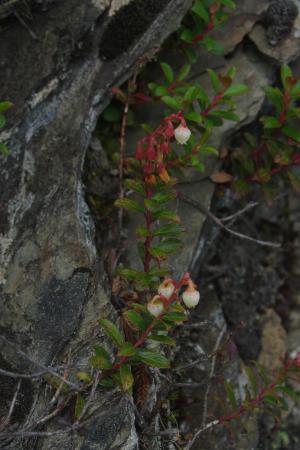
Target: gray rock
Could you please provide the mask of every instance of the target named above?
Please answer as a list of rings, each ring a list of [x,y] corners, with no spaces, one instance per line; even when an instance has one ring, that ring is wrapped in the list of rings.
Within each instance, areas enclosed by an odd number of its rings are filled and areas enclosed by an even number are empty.
[[[111,98],[111,87],[119,84],[130,75],[139,59],[149,50],[158,45],[177,27],[192,0],[177,0],[157,9],[144,33],[114,61],[106,64],[98,58],[104,28],[109,27],[111,19],[107,15],[108,2],[103,0],[71,0],[67,2],[43,2],[42,6],[47,6],[46,11],[33,7],[31,20],[24,25],[12,17],[1,30],[0,51],[0,70],[1,99],[11,100],[15,105],[8,115],[8,127],[1,133],[0,140],[8,142],[10,153],[7,159],[1,156],[1,232],[0,236],[1,284],[1,311],[0,326],[2,334],[36,361],[48,364],[61,360],[72,348],[72,360],[83,368],[87,366],[87,360],[95,343],[104,340],[97,322],[100,317],[113,317],[114,312],[109,300],[109,294],[100,256],[95,253],[94,228],[84,197],[81,175],[85,154],[97,117]],[[117,394],[109,408],[105,407],[110,398],[108,392],[103,392],[100,413],[86,428],[82,436],[62,436],[58,439],[44,438],[35,448],[135,449],[137,445],[131,399]],[[31,409],[34,396],[37,400],[35,409],[26,417],[15,419],[15,427],[20,426],[24,419],[33,420],[43,411],[47,397],[35,384],[27,384],[27,412]],[[3,366],[11,370],[37,370],[35,366],[19,356],[11,345],[1,347]],[[13,393],[14,386],[1,397],[1,411],[6,415]],[[19,450],[27,448],[23,440],[4,443],[1,448]],[[57,419],[48,429],[55,429],[62,426]]]

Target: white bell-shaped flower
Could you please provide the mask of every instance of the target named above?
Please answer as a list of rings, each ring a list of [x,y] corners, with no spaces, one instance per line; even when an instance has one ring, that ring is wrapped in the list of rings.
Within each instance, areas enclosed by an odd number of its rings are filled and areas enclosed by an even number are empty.
[[[189,128],[185,126],[181,125],[179,125],[174,131],[174,135],[177,142],[181,144],[186,144],[189,139],[191,135],[191,132]]]

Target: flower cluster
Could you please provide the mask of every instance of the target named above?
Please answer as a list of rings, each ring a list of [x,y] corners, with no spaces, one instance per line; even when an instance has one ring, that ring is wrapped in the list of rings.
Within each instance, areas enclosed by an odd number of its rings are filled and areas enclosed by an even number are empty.
[[[165,118],[163,124],[151,133],[140,140],[137,145],[135,156],[137,160],[141,162],[144,176],[144,181],[148,184],[155,184],[158,176],[164,183],[170,183],[170,177],[167,171],[165,160],[166,156],[171,152],[170,142],[174,137],[178,143],[185,144],[189,139],[191,135],[191,131],[187,127],[186,122],[181,111],[177,113],[169,116]],[[173,121],[174,122],[180,123],[175,129]]]
[[[158,295],[156,295],[147,303],[147,308],[151,315],[158,317],[162,316],[164,312],[170,304],[172,302],[180,301],[180,297],[178,297],[176,290],[178,288],[175,281],[170,278],[166,278],[160,285],[158,288]],[[200,294],[195,285],[188,274],[185,274],[183,285],[187,286],[185,290],[182,295],[182,300],[187,308],[193,308],[197,306],[199,302],[200,298]]]

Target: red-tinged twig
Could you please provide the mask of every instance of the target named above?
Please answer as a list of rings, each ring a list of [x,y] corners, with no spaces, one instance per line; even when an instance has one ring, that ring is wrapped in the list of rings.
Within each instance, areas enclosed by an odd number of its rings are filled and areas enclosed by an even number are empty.
[[[269,395],[273,393],[277,386],[281,384],[289,375],[291,369],[296,368],[298,369],[298,375],[300,371],[300,352],[295,358],[291,359],[285,364],[283,368],[276,377],[273,382],[270,383],[265,387],[260,390],[256,397],[240,404],[237,409],[231,412],[212,421],[206,425],[201,427],[194,435],[192,439],[186,444],[185,450],[190,450],[197,439],[201,434],[215,427],[232,421],[243,415],[243,414],[251,409],[255,409],[263,403],[267,395]],[[297,381],[299,382],[299,377]]]

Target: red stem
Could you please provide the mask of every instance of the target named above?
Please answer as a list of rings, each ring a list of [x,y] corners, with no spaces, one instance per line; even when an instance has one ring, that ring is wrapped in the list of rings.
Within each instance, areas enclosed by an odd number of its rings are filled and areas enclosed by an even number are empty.
[[[150,267],[151,258],[152,258],[150,251],[150,247],[153,239],[152,231],[152,227],[153,219],[152,214],[150,210],[146,209],[145,214],[144,214],[147,232],[147,236],[144,243],[144,262],[143,260],[144,272],[146,273],[149,271]],[[150,191],[150,189],[146,187],[146,197],[147,199],[151,199],[152,195],[152,191]]]
[[[222,416],[218,419],[220,423],[228,422],[233,420],[239,417],[244,412],[250,409],[251,407],[254,408],[264,401],[265,397],[273,392],[276,387],[285,379],[289,371],[293,367],[299,368],[300,364],[299,363],[299,358],[297,357],[290,360],[286,363],[284,367],[279,373],[273,382],[264,388],[260,390],[260,391],[256,397],[252,399],[247,402],[241,404],[238,409],[225,416]]]

